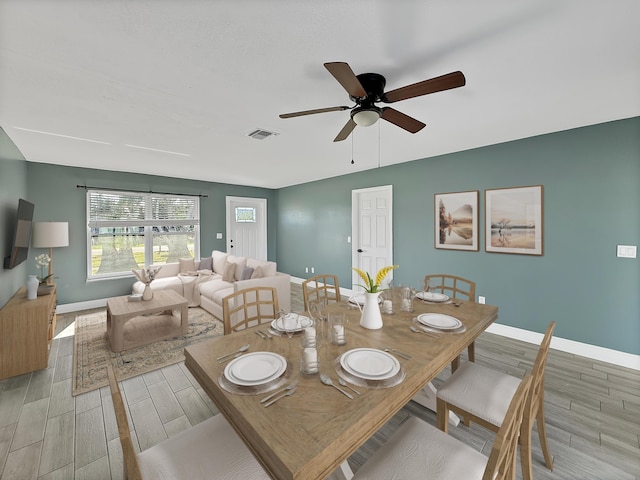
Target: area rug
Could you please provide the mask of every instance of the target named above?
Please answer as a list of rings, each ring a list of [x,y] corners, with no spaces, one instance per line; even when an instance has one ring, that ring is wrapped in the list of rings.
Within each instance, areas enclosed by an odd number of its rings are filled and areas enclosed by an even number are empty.
[[[73,397],[108,385],[106,366],[109,361],[113,366],[118,380],[122,380],[155,370],[184,360],[184,348],[189,345],[223,335],[223,324],[202,308],[189,308],[189,330],[187,335],[115,353],[110,350],[106,330],[106,308],[77,315],[75,323],[73,374]]]

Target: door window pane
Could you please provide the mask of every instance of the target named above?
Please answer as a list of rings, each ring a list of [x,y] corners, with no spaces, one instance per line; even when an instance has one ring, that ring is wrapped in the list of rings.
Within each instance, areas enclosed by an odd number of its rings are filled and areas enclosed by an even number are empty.
[[[256,208],[252,207],[235,207],[235,218],[237,223],[256,223]]]

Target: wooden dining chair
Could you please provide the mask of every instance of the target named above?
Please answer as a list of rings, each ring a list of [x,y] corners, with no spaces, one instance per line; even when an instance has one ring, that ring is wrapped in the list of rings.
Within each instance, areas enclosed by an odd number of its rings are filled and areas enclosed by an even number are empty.
[[[439,387],[437,393],[437,426],[446,433],[448,429],[448,420],[450,410],[462,417],[467,427],[473,421],[493,431],[498,431],[504,421],[509,402],[517,389],[519,378],[473,363],[466,363]],[[532,386],[528,395],[523,418],[520,439],[523,480],[532,480],[532,465],[531,440],[534,421],[537,422],[537,429],[546,465],[549,470],[554,469],[547,441],[544,408],[544,374],[552,336],[556,322],[550,322],[540,346],[532,370]]]
[[[424,281],[424,290],[434,291],[445,294],[454,299],[460,299],[472,302],[476,302],[475,297],[476,286],[475,282],[462,277],[446,274],[430,274],[425,276]],[[472,342],[467,348],[469,361],[475,362],[475,342]],[[458,356],[451,364],[452,373],[456,371],[460,364],[460,359]]]
[[[518,437],[527,395],[531,384],[531,378],[529,374],[520,382],[512,398],[503,423],[496,436],[488,458],[477,450],[471,447],[416,417],[411,417],[393,434],[389,440],[376,451],[354,475],[354,480],[400,478],[404,480],[422,479],[439,480],[492,480],[497,479],[514,480],[516,476],[516,458]]]
[[[131,436],[125,407],[112,365],[108,363],[107,368],[109,382],[123,455],[124,480],[167,479],[208,479],[221,480],[266,479],[270,478],[222,414],[216,415],[136,455]]]
[[[319,303],[322,302],[341,302],[341,297],[339,283],[337,275],[325,274],[320,274],[307,279],[302,283],[302,287],[304,303],[304,308],[308,313],[310,303],[315,302]]]
[[[271,287],[258,286],[240,290],[223,298],[223,311],[224,333],[225,335],[270,321],[278,317],[279,307],[277,292],[277,288]]]

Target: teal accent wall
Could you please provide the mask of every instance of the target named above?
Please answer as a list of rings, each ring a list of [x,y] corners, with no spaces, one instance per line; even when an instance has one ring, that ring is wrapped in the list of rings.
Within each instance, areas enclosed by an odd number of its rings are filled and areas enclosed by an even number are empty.
[[[4,305],[27,280],[27,267],[29,259],[13,269],[7,270],[3,269],[4,258],[10,255],[17,218],[18,199],[30,200],[27,191],[27,162],[4,131],[0,127],[0,263],[0,308]]]
[[[87,282],[86,277],[87,266],[86,249],[87,242],[86,191],[76,187],[82,185],[94,187],[206,195],[201,201],[201,256],[207,256],[214,249],[226,251],[226,196],[267,198],[268,220],[267,230],[268,242],[268,258],[275,261],[275,247],[277,216],[275,190],[155,176],[27,162],[28,196],[35,205],[34,221],[69,221],[69,247],[53,249],[53,262],[59,303],[64,304],[105,298],[130,293],[134,278],[103,280]],[[39,273],[34,262],[29,263],[29,273]],[[35,248],[31,258],[48,250]],[[218,232],[223,232],[223,239],[217,240],[214,235]]]
[[[351,287],[351,251],[358,247],[347,243],[347,236],[351,234],[351,190],[393,184],[394,262],[400,266],[394,273],[394,283],[416,286],[426,273],[449,273],[476,280],[478,294],[499,307],[499,323],[542,333],[551,320],[557,321],[556,335],[563,338],[640,355],[640,260],[616,258],[616,244],[640,245],[640,117],[540,136],[396,165],[281,189],[277,193],[279,206],[277,255],[279,269],[302,278],[312,276],[303,272],[305,266],[315,266],[315,273],[336,273],[342,286]],[[489,189],[543,184],[544,208],[544,253],[541,257],[484,252],[484,190]],[[480,190],[480,251],[475,252],[434,249],[434,193]]]

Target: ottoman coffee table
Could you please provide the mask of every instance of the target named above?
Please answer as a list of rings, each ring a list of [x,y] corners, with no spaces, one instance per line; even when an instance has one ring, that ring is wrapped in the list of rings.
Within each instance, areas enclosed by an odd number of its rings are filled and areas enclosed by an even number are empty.
[[[188,302],[184,297],[172,290],[155,291],[151,300],[130,302],[127,296],[115,297],[107,300],[107,332],[112,352],[118,352],[166,339],[188,334]],[[179,312],[179,317],[174,314]]]

